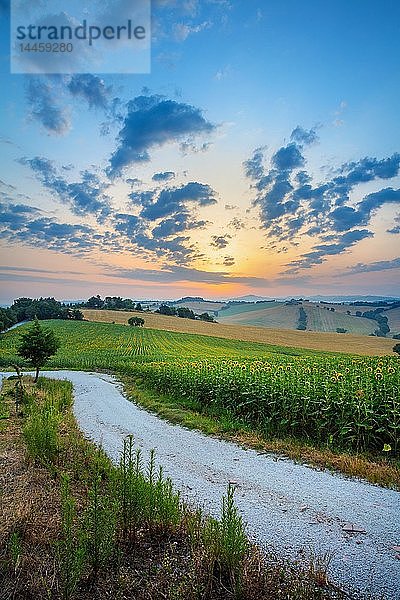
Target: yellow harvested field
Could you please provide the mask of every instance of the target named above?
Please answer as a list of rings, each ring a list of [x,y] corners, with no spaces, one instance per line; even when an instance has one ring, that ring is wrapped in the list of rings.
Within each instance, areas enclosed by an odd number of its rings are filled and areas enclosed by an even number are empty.
[[[123,311],[99,310],[91,310],[83,309],[85,319],[96,322],[114,322],[118,324],[127,324],[128,319],[134,315],[141,316],[145,321],[145,327],[155,329],[177,332],[203,335],[252,342],[264,343],[282,346],[364,355],[376,356],[391,355],[395,340],[375,337],[347,334],[308,332],[294,330],[272,329],[254,326],[234,325],[215,323],[210,323],[170,316],[161,315],[149,312],[142,313]]]

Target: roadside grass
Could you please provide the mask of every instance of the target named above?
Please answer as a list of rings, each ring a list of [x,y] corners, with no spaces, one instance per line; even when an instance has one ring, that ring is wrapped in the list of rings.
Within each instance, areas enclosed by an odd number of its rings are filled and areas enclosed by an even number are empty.
[[[82,437],[72,413],[72,388],[68,382],[41,379],[35,387],[30,377],[24,377],[24,400],[17,415],[15,408],[14,379],[4,380],[1,404],[6,425],[0,432],[0,485],[2,489],[2,518],[0,522],[0,595],[2,599],[52,598],[65,600],[116,599],[220,600],[230,598],[246,600],[292,599],[305,600],[350,597],[328,584],[315,560],[312,565],[289,564],[270,554],[263,556],[247,539],[244,525],[234,503],[234,488],[230,486],[223,500],[220,520],[207,517],[198,509],[188,507],[157,465],[154,453],[147,459],[135,448],[133,437],[126,438],[119,465],[113,465],[101,450]],[[27,433],[27,426],[33,418],[41,420],[45,433],[36,431],[36,425]]]
[[[161,394],[148,388],[142,378],[119,374],[118,376],[124,384],[125,392],[129,399],[169,421],[191,429],[197,429],[206,434],[235,442],[248,448],[252,448],[260,452],[273,453],[322,469],[328,469],[348,476],[360,478],[380,486],[400,490],[400,461],[382,458],[369,453],[359,454],[348,453],[323,446],[319,447],[311,444],[309,440],[287,439],[268,437],[262,432],[255,430],[245,421],[215,406],[207,406],[181,396]]]

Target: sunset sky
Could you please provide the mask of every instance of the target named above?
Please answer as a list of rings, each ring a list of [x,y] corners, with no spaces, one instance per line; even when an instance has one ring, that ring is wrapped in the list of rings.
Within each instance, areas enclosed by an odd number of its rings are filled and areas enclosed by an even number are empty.
[[[8,3],[1,0],[1,57],[0,304],[21,296],[54,296],[59,299],[84,299],[93,294],[172,299],[194,294],[215,300],[252,294],[272,297],[353,294],[400,296],[400,2],[393,0],[152,0],[151,72],[147,74],[70,74],[36,75],[10,74]],[[116,14],[127,15],[128,0],[109,0]]]

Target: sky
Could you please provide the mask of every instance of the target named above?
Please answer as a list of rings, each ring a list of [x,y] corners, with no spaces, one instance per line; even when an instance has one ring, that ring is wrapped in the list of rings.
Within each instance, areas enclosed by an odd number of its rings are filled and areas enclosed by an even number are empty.
[[[1,28],[0,48],[1,106],[0,139],[0,304],[18,297],[54,296],[59,299],[84,299],[94,294],[146,299],[174,299],[188,295],[220,300],[250,294],[271,297],[326,295],[375,295],[400,296],[400,2],[393,0],[155,0],[151,4],[151,57],[149,73],[119,73],[120,61],[115,61],[115,73],[90,72],[13,74],[10,65],[10,5],[0,0]],[[134,0],[108,0],[109,15],[127,15]]]

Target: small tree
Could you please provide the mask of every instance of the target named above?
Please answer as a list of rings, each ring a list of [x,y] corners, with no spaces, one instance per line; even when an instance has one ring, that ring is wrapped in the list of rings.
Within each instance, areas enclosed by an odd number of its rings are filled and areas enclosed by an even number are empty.
[[[397,343],[393,348],[393,352],[394,352],[400,355],[400,343]]]
[[[24,333],[20,334],[20,345],[18,349],[18,354],[29,361],[35,369],[36,371],[34,382],[35,384],[37,382],[39,374],[39,369],[44,366],[48,358],[55,355],[60,346],[60,344],[53,331],[42,327],[37,318],[36,317],[33,325]]]
[[[139,317],[132,317],[128,319],[128,324],[132,326],[138,326],[143,327],[145,320]]]

